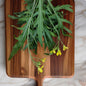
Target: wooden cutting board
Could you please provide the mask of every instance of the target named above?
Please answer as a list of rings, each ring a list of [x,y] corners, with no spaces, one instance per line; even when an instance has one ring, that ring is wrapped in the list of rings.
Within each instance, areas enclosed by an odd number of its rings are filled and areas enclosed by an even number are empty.
[[[8,15],[12,15],[14,12],[18,12],[24,10],[24,0],[5,0],[5,6],[6,22],[6,67],[7,75],[11,77],[29,78],[35,79],[37,82],[38,83],[37,86],[42,86],[43,79],[46,78],[47,78],[66,77],[64,78],[73,76],[74,72],[74,22],[75,10],[74,0],[53,0],[52,4],[53,3],[55,5],[60,4],[58,5],[67,4],[71,4],[73,7],[74,12],[72,13],[71,13],[67,11],[64,12],[68,14],[64,17],[73,23],[73,26],[69,25],[65,23],[64,23],[66,27],[68,27],[73,33],[71,35],[73,38],[61,37],[63,41],[69,48],[66,52],[61,52],[63,53],[62,56],[57,56],[59,57],[55,56],[57,55],[47,56],[43,54],[44,52],[40,45],[38,47],[38,55],[36,56],[41,57],[46,57],[47,59],[45,64],[43,65],[45,65],[43,74],[39,74],[39,76],[37,70],[34,66],[30,58],[27,50],[25,51],[21,50],[23,51],[18,51],[18,52],[11,61],[8,61],[9,56],[12,50],[13,46],[17,41],[14,39],[14,35],[18,36],[19,35],[19,31],[11,27],[12,24],[16,25],[16,21],[13,20],[8,17]],[[62,50],[62,45],[61,48]]]

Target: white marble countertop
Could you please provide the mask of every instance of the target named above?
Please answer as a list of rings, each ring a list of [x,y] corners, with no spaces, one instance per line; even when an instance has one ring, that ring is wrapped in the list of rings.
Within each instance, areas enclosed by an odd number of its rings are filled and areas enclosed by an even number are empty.
[[[76,21],[75,22],[75,74],[73,78],[63,78],[49,79],[45,79],[43,85],[44,86],[86,86],[86,0],[75,0],[75,14],[76,12],[75,17]],[[24,78],[20,79],[22,78],[9,78],[6,74],[5,58],[5,28],[4,13],[4,0],[0,0],[0,86],[34,86],[34,80]]]

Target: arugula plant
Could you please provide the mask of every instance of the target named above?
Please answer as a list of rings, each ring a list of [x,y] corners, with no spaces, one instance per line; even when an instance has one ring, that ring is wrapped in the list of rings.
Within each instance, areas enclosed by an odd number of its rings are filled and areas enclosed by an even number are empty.
[[[21,31],[23,32],[17,37],[15,37],[16,41],[17,39],[18,41],[14,46],[9,58],[9,60],[11,60],[13,56],[17,53],[18,50],[23,48],[24,50],[28,48],[28,51],[31,58],[34,64],[38,69],[38,72],[42,73],[43,71],[43,67],[45,67],[41,64],[44,62],[45,62],[46,58],[40,59],[36,57],[32,57],[30,51],[31,50],[33,50],[34,53],[37,54],[37,50],[38,42],[40,43],[41,47],[43,47],[43,42],[44,44],[45,49],[44,49],[45,51],[48,46],[49,52],[50,53],[46,53],[44,54],[49,55],[56,54],[57,56],[62,54],[60,48],[59,49],[59,44],[62,43],[63,45],[63,51],[64,51],[69,48],[65,46],[60,37],[62,35],[60,34],[62,31],[63,36],[65,36],[72,37],[68,34],[71,33],[72,33],[68,28],[63,25],[64,22],[72,25],[73,24],[69,21],[65,19],[64,18],[64,14],[62,10],[66,10],[72,12],[73,12],[72,8],[71,8],[72,6],[68,4],[59,6],[60,5],[54,6],[53,6],[51,2],[53,1],[51,0],[25,0],[25,5],[26,3],[25,10],[21,12],[17,12],[13,14],[15,15],[10,15],[8,16],[12,19],[16,19],[18,20],[17,24],[21,27],[18,27],[14,25],[11,26]],[[54,42],[53,37],[56,37],[57,38],[57,42]],[[27,43],[24,47],[24,44],[27,39]],[[35,61],[34,58],[37,59],[39,60],[37,61]]]

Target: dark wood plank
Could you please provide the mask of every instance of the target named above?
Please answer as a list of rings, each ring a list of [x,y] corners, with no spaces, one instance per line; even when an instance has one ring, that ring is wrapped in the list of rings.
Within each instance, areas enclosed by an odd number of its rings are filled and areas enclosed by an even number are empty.
[[[68,24],[64,23],[64,25],[70,29],[73,33],[71,35],[73,38],[72,39],[68,37],[63,37],[63,35],[61,36],[61,40],[62,39],[64,44],[70,48],[65,52],[62,52],[62,55],[63,56],[58,56],[58,57],[55,55],[51,56],[51,60],[50,58],[51,62],[51,65],[50,63],[51,67],[50,66],[51,70],[51,76],[55,77],[54,76],[56,77],[57,75],[57,77],[66,76],[64,77],[68,76],[66,77],[71,76],[74,74],[74,18],[75,12],[71,13],[67,11],[63,11],[68,14],[64,16],[66,17],[65,18],[73,23],[73,26],[72,26]],[[73,6],[74,12],[75,10],[74,5],[75,7],[74,2],[73,0],[53,0],[53,4],[55,5],[70,4]],[[61,46],[60,44],[61,52],[62,50],[62,44]]]

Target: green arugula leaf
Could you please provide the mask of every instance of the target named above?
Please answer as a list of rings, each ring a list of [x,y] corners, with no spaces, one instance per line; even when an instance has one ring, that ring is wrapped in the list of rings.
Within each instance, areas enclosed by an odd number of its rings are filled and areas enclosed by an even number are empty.
[[[37,5],[39,5],[38,16],[38,22],[37,20],[38,26],[37,30],[38,36],[39,41],[41,45],[42,46],[43,46],[42,39],[43,34],[42,36],[43,30],[43,15],[42,10],[43,12],[42,4],[42,0],[39,0],[39,4]]]

